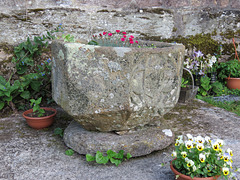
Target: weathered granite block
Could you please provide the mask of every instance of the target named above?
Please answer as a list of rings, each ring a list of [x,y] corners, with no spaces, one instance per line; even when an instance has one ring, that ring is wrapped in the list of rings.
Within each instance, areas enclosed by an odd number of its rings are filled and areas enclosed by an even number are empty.
[[[180,89],[185,46],[178,44],[174,44],[155,42],[149,42],[157,46],[157,48],[110,47],[105,47],[81,44],[82,43],[67,43],[60,41],[56,41],[52,43],[52,54],[53,58],[52,77],[53,98],[57,103],[87,130],[112,131],[118,131],[125,130],[144,125],[154,121],[173,108],[178,100]]]

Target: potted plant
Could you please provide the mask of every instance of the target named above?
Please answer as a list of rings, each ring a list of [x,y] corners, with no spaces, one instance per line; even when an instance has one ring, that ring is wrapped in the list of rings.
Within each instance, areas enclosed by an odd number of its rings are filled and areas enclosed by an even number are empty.
[[[219,72],[218,77],[227,81],[227,87],[230,89],[240,89],[240,62],[236,59],[234,59],[229,61],[221,63],[220,62],[219,68]]]
[[[240,61],[238,56],[237,51],[234,40],[234,37],[233,39],[233,43],[235,50],[235,58],[232,60],[225,62],[221,63],[219,66],[220,74],[219,72],[219,77],[223,79],[226,79],[227,83],[227,87],[230,89],[240,89]]]
[[[226,179],[233,178],[234,174],[230,171],[232,168],[232,159],[233,153],[230,148],[225,149],[223,140],[219,139],[213,140],[207,136],[204,138],[201,136],[193,137],[190,133],[185,136],[178,136],[175,145],[175,151],[173,151],[172,155],[174,158],[171,162],[170,166],[171,170],[175,173],[176,179],[181,180],[191,180],[189,179],[198,180],[211,180],[216,179],[221,176]]]
[[[40,105],[42,98],[43,97],[41,97],[36,100],[34,99],[30,99],[31,105],[33,108],[24,112],[23,115],[23,116],[26,120],[28,125],[33,128],[36,129],[42,129],[48,127],[53,124],[54,118],[55,114],[56,116],[57,111],[56,109],[47,107],[40,107],[39,103]]]

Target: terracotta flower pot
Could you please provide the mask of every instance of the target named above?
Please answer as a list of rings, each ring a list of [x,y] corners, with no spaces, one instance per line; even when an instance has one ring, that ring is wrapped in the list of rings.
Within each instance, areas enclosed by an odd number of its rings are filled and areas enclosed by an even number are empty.
[[[42,129],[48,127],[53,124],[54,118],[55,114],[56,116],[57,111],[56,109],[45,107],[40,108],[43,109],[46,111],[50,111],[54,112],[52,114],[48,116],[38,117],[31,117],[27,115],[33,112],[33,109],[28,110],[23,113],[23,116],[26,120],[28,125],[33,128],[36,129]]]
[[[176,175],[180,175],[177,180],[217,180],[219,176],[208,177],[204,178],[194,177],[193,179],[189,176],[182,174],[175,169],[172,164],[172,160],[170,163],[170,167],[174,174]]]
[[[229,78],[226,78],[227,83],[227,87],[230,89],[240,89],[240,78],[233,78],[227,77]]]

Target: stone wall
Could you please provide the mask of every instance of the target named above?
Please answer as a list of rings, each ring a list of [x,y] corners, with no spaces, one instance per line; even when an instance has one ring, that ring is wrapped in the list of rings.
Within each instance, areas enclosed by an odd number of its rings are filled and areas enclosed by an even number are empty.
[[[179,35],[183,36],[192,35],[199,33],[208,33],[216,29],[217,33],[225,32],[229,29],[236,30],[240,27],[240,2],[236,0],[148,0],[150,1],[142,0],[92,0],[13,0],[2,0],[0,3],[0,34],[1,32],[0,42],[6,42],[12,44],[18,43],[26,39],[27,35],[31,37],[45,32],[61,23],[65,26],[65,31],[74,35],[78,38],[90,38],[92,33],[99,33],[104,30],[109,31],[114,31],[117,29],[124,30],[133,34],[139,35],[141,39],[153,39],[157,40],[163,38],[168,38]]]

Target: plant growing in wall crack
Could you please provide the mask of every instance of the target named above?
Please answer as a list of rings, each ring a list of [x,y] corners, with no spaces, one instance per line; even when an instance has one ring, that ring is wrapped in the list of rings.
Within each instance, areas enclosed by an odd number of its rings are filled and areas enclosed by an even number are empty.
[[[119,151],[119,153],[117,153],[111,150],[108,150],[107,152],[107,156],[104,156],[102,152],[98,151],[97,152],[95,156],[89,155],[91,154],[86,154],[86,159],[89,163],[91,161],[95,161],[99,164],[106,164],[110,159],[110,162],[116,165],[117,167],[123,160],[130,159],[132,157],[130,153],[127,153],[126,158],[124,155],[124,151],[122,150]]]
[[[108,46],[115,47],[124,47],[137,46],[138,42],[133,35],[129,35],[129,37],[125,31],[121,32],[120,30],[116,30],[116,33],[106,32],[101,33],[98,35],[93,35],[93,39],[87,44],[92,45]]]

